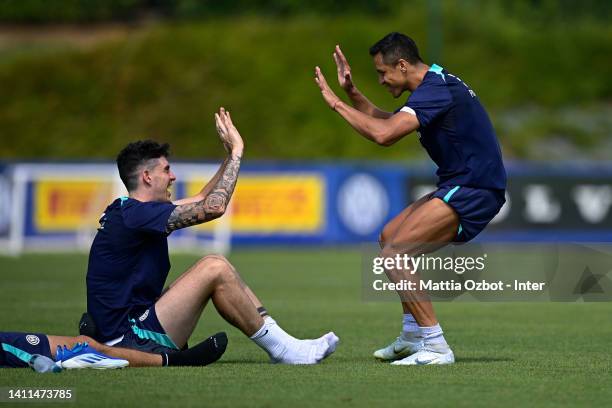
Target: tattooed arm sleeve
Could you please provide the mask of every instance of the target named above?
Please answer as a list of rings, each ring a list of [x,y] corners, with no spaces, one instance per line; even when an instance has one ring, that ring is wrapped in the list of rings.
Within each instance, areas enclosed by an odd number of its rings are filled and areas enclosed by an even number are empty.
[[[231,158],[229,155],[220,166],[216,173],[200,191],[196,195],[189,197],[172,201],[176,206],[181,205],[195,203],[203,199],[211,192],[213,188],[217,183],[225,169]]]
[[[222,174],[216,183],[203,199],[194,203],[179,205],[172,212],[167,222],[166,231],[169,233],[175,230],[206,222],[222,216],[226,210],[234,190],[237,180],[240,167],[241,158],[237,156],[231,158],[228,162]]]

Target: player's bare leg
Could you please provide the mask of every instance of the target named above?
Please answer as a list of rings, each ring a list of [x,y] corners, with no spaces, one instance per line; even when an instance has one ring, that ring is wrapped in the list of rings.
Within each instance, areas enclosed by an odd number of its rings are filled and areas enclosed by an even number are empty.
[[[237,276],[226,260],[220,256],[208,256],[201,259],[182,275],[156,303],[155,308],[159,321],[166,332],[179,347],[184,346],[195,328],[202,312],[209,299],[213,301],[216,308],[223,318],[249,336],[253,335],[263,324],[263,320],[254,307],[252,302],[243,289]]]
[[[411,313],[406,302],[401,302],[403,311],[402,326],[402,330],[396,340],[387,346],[377,350],[372,354],[378,359],[385,361],[391,361],[403,358],[418,351],[422,345],[422,341],[418,324]],[[393,238],[398,232],[400,227],[409,216],[426,202],[430,200],[432,193],[428,193],[417,200],[403,210],[385,225],[379,237],[379,244],[382,250],[387,242],[391,242]]]
[[[57,346],[61,347],[65,346],[69,348],[73,347],[78,343],[88,343],[91,347],[100,352],[112,357],[124,359],[129,361],[131,367],[151,367],[162,366],[162,355],[147,353],[135,350],[117,347],[113,347],[102,344],[87,336],[80,336],[72,337],[48,335],[52,358],[56,358]]]
[[[385,225],[379,239],[379,243],[382,249],[385,245],[385,243],[390,242],[393,238],[398,232],[400,227],[405,220],[409,216],[426,202],[430,201],[431,193],[425,195],[414,202],[403,210]]]
[[[263,304],[250,288],[246,284],[238,273],[235,268],[231,263],[227,262],[227,264],[232,270],[235,274],[238,281],[249,298],[252,302],[255,307],[259,310],[259,309],[263,308]],[[171,287],[178,282],[182,278],[188,274],[184,273],[169,287]]]
[[[393,221],[385,229],[387,233],[397,229],[389,240],[384,233],[382,238],[384,245],[380,256],[387,257],[394,257],[400,255],[416,256],[434,251],[448,244],[455,237],[459,223],[458,216],[452,208],[441,200],[434,198],[428,200],[425,196],[425,201],[419,200],[414,208],[406,208],[403,221],[398,220],[392,225]],[[426,346],[430,343],[443,341],[443,346],[448,347],[443,337],[431,302],[427,294],[422,291],[407,291],[397,291],[400,296],[405,313],[403,334],[390,346],[375,352],[375,357],[387,360],[403,357],[402,352],[406,355],[418,350],[419,346],[416,340],[416,334],[424,338]],[[420,277],[418,271],[392,269],[386,271],[389,278],[392,282],[399,282],[403,280],[418,281]],[[414,322],[418,325],[420,332],[406,333],[406,316],[414,318]],[[452,352],[448,349],[449,355],[440,361],[450,362]]]
[[[440,199],[432,198],[420,206],[401,223],[397,231],[391,240],[385,243],[381,256],[386,257],[392,257],[405,254],[412,256],[416,256],[434,251],[450,243],[456,235],[460,220],[454,210]],[[399,293],[405,308],[412,313],[420,326],[430,326],[438,323],[431,303],[425,293],[405,290]],[[386,271],[392,282],[398,282],[403,279],[413,279],[418,276],[418,271],[413,271],[413,275],[407,270],[393,270]]]
[[[232,264],[228,262],[229,267],[233,270],[236,275],[243,289],[251,300],[254,306],[259,310],[263,308],[263,304],[257,297],[254,293],[246,284],[242,279]],[[177,278],[168,288],[169,289],[171,288],[179,282],[186,276],[191,269],[190,269]],[[261,311],[259,315],[262,315]]]
[[[64,336],[48,336],[52,356],[56,359],[57,347],[62,347],[66,346],[69,350],[78,343],[86,343],[95,350],[107,356],[127,360],[131,367],[150,367],[173,366],[205,366],[218,360],[225,350],[226,340],[225,333],[219,333],[210,337],[198,344],[186,350],[182,350],[171,354],[165,353],[160,354],[144,352],[136,350],[102,344],[87,336],[68,337]]]
[[[331,332],[313,342],[298,340],[287,334],[271,319],[264,320],[257,309],[262,304],[244,283],[237,272],[227,260],[220,256],[208,256],[201,259],[178,279],[156,303],[155,308],[159,321],[166,332],[180,348],[185,344],[192,333],[208,300],[212,299],[214,305],[222,317],[252,339],[269,354],[274,362],[297,364],[312,364],[320,361],[336,349],[337,338]]]

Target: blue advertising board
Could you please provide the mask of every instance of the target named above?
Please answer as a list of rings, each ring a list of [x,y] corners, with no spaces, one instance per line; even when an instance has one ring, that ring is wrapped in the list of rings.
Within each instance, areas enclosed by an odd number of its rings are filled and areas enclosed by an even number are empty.
[[[414,200],[435,189],[435,169],[430,166],[403,166],[396,164],[369,162],[307,163],[258,162],[245,164],[232,201],[231,211],[223,222],[233,245],[248,245],[351,244],[376,241],[384,225]],[[566,164],[552,167],[527,163],[513,163],[508,166],[509,180],[506,205],[478,239],[500,241],[612,241],[612,165]],[[46,170],[26,179],[15,177],[17,164],[0,165],[0,241],[12,238],[40,240],[54,240],[73,237],[86,229],[95,231],[97,221],[105,206],[117,196],[120,186],[112,163],[96,164],[73,163],[67,164],[44,164]],[[177,179],[174,196],[181,197],[198,192],[219,164],[189,163],[176,163]],[[196,240],[208,238],[217,227],[212,223],[171,234],[174,241],[189,237]]]

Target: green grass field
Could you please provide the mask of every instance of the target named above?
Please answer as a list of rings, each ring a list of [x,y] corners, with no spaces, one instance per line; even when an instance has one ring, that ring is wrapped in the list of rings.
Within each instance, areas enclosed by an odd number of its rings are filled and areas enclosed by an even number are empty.
[[[612,354],[608,349],[612,335],[612,303],[441,303],[437,305],[438,315],[457,359],[455,366],[397,367],[375,361],[371,356],[373,350],[388,343],[398,334],[402,309],[395,303],[366,303],[361,300],[360,253],[354,250],[340,248],[331,250],[237,250],[229,257],[279,323],[288,331],[299,337],[313,337],[331,329],[341,337],[341,343],[335,354],[321,365],[302,367],[269,365],[265,354],[240,333],[220,319],[210,304],[191,340],[196,342],[217,331],[226,330],[229,337],[228,350],[219,363],[203,368],[156,368],[103,371],[84,370],[44,375],[25,369],[0,369],[0,387],[72,388],[76,394],[76,405],[99,406],[368,406],[463,406],[467,407],[486,406],[607,406],[612,400]],[[75,334],[78,320],[85,307],[85,255],[40,255],[0,259],[1,288],[0,307],[0,331],[39,331],[54,334]],[[171,280],[195,260],[196,256],[172,256]]]

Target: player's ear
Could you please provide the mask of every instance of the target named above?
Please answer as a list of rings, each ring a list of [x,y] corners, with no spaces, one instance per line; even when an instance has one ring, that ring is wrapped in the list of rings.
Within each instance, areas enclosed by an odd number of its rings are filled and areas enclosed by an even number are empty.
[[[396,66],[397,66],[402,74],[406,74],[410,69],[410,65],[409,62],[403,59],[399,59]]]
[[[151,172],[148,169],[144,169],[141,174],[141,178],[145,184],[150,185],[152,180]]]

